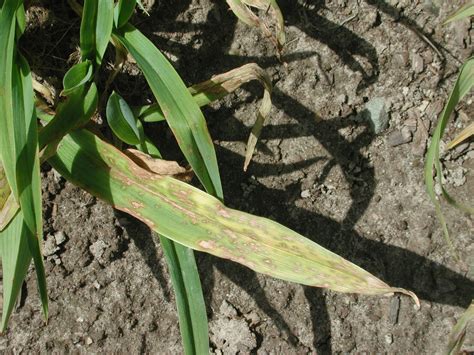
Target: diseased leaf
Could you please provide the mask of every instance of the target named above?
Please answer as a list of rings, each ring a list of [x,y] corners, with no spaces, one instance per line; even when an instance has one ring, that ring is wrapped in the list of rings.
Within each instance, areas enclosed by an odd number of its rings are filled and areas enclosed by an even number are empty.
[[[3,206],[0,210],[0,232],[4,230],[7,225],[8,225],[15,216],[19,210],[20,208],[12,193],[10,193],[5,202]]]
[[[185,354],[205,354],[209,353],[209,344],[208,325],[206,308],[199,275],[193,251],[188,248],[168,239],[158,234],[163,252],[165,256],[174,290],[178,312],[180,329]],[[142,152],[134,150],[130,158],[141,156],[140,162],[136,161],[138,165],[150,171],[156,168],[155,166],[151,169],[152,162],[162,157],[159,151],[153,143],[147,141],[146,137],[142,134],[146,142],[141,144],[151,156],[146,155]],[[170,171],[167,167],[165,172],[160,166],[159,173],[167,175]],[[142,130],[141,122],[137,121],[139,129]],[[129,149],[128,153],[132,153]]]
[[[58,148],[57,155],[49,160],[50,164],[68,180],[109,203],[116,208],[132,215],[144,222],[157,233],[188,247],[237,262],[257,271],[277,278],[312,286],[329,288],[336,291],[378,295],[400,292],[408,294],[419,304],[415,295],[409,291],[391,287],[362,269],[291,230],[271,220],[255,216],[225,207],[219,200],[190,185],[169,177],[157,175],[141,168],[114,147],[102,141],[92,134],[84,130],[78,130],[64,138]],[[93,177],[89,171],[95,171]]]
[[[170,176],[183,181],[189,182],[192,180],[193,174],[192,170],[182,167],[175,161],[171,161],[160,159],[152,158],[151,156],[144,153],[138,150],[132,149],[128,149],[124,151],[127,156],[139,166],[153,173],[160,175]]]

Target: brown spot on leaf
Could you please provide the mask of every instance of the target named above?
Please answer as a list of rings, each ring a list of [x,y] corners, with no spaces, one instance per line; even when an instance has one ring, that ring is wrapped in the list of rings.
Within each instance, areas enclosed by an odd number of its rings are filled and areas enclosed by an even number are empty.
[[[203,240],[198,243],[199,246],[205,249],[214,249],[216,248],[216,244],[215,241],[210,240],[208,241]]]

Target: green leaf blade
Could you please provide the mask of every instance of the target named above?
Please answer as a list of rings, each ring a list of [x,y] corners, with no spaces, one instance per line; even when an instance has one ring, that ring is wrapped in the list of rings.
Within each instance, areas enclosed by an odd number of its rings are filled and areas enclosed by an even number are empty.
[[[127,24],[119,31],[115,33],[116,37],[134,58],[144,74],[165,116],[170,127],[174,134],[183,153],[201,182],[208,192],[223,199],[222,187],[214,147],[208,131],[205,120],[199,108],[179,76],[165,57],[147,38],[131,25]]]
[[[204,354],[209,352],[208,327],[206,310],[201,285],[193,251],[192,250],[165,237],[160,236],[160,242],[169,268],[175,294],[180,322],[180,328],[185,354]]]
[[[467,17],[474,16],[474,4],[471,0],[470,2],[463,6],[450,16],[448,18],[444,23],[446,24],[451,22],[456,21],[463,19]]]
[[[125,25],[129,20],[133,14],[137,1],[135,0],[119,0],[119,1],[115,8],[114,15],[114,23],[117,29]]]
[[[435,189],[435,180],[432,175],[436,173],[436,178],[442,190],[443,195],[449,203],[462,209],[469,213],[473,213],[471,207],[460,205],[444,190],[441,179],[442,171],[439,154],[440,144],[446,127],[450,117],[456,106],[474,85],[474,57],[471,57],[465,62],[460,71],[458,78],[438,121],[429,146],[425,160],[424,175],[426,190],[431,200],[435,207],[436,213],[441,224],[446,241],[458,259],[449,236],[449,233],[444,215],[441,209],[441,205],[436,196]]]
[[[80,34],[80,39],[81,55],[83,60],[88,59],[95,62],[100,65],[111,36],[113,26],[114,12],[114,0],[85,0],[82,15]]]
[[[70,68],[65,75],[63,79],[63,89],[61,93],[62,96],[67,96],[71,94],[74,90],[84,85],[92,78],[93,72],[93,68],[92,64],[90,60],[84,60],[86,61],[77,64]]]
[[[23,219],[23,215],[20,211],[13,219],[9,225],[0,234],[0,254],[2,262],[3,284],[3,305],[1,327],[3,333],[6,329],[8,321],[13,310],[31,261],[31,255],[29,251],[27,240],[27,229]]]
[[[127,103],[121,96],[114,92],[112,92],[107,103],[106,110],[107,121],[110,127],[117,137],[129,145],[136,145],[140,143],[140,133],[137,124],[136,119]]]
[[[42,212],[37,127],[34,105],[32,82],[30,69],[26,61],[20,54],[16,53],[14,31],[19,1],[4,2],[0,16],[0,28],[5,30],[0,32],[0,48],[5,50],[0,57],[0,63],[2,70],[0,70],[0,126],[4,129],[0,130],[0,155],[7,180],[16,202],[21,206],[22,220],[27,229],[26,236],[29,252],[34,259],[37,279],[45,319],[48,315],[48,304],[45,272],[39,243],[42,239]],[[9,253],[9,250],[3,250],[2,253]],[[26,249],[21,253],[27,253]]]

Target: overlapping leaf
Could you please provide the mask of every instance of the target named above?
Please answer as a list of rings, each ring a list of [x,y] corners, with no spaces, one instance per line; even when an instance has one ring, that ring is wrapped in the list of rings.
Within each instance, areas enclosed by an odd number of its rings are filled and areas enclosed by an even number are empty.
[[[114,15],[114,23],[116,28],[119,28],[126,24],[132,15],[137,2],[136,0],[119,0],[115,8]]]
[[[121,96],[114,92],[112,92],[107,103],[106,114],[108,123],[113,132],[124,142],[131,145],[137,145],[141,142],[140,136],[140,132],[136,123],[136,119],[132,111],[126,102]]]

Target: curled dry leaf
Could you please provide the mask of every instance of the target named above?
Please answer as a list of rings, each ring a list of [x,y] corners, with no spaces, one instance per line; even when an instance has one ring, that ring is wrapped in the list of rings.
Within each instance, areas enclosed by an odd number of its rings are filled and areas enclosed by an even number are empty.
[[[123,152],[140,167],[156,174],[164,176],[170,176],[182,181],[186,182],[190,182],[194,176],[192,169],[188,168],[181,167],[176,161],[171,161],[160,159],[156,159],[138,150],[129,148]]]
[[[283,16],[276,1],[277,0],[226,0],[229,6],[234,13],[241,21],[250,26],[256,27],[260,27],[265,36],[269,37],[274,44],[278,51],[279,56],[286,41]],[[251,7],[256,8],[262,12],[262,16],[256,15],[251,9]]]
[[[244,171],[246,171],[253,155],[256,145],[258,139],[265,121],[271,109],[271,97],[272,87],[271,80],[266,71],[254,63],[250,63],[225,73],[214,76],[209,80],[199,84],[192,86],[189,90],[198,103],[209,99],[209,96],[214,97],[222,97],[236,90],[244,84],[254,80],[258,81],[264,86],[264,96],[258,112],[256,121],[249,137],[246,149],[244,165]]]
[[[470,137],[474,135],[474,122],[472,122],[472,123],[460,132],[447,146],[448,150],[453,148],[457,145],[466,140]]]

